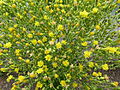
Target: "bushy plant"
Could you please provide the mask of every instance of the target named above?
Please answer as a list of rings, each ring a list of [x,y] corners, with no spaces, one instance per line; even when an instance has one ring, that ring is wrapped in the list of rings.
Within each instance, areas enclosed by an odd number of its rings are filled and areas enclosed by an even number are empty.
[[[107,75],[102,74],[101,69],[106,71],[113,68],[118,67],[120,63],[119,59],[120,53],[120,46],[119,48],[120,40],[120,30],[116,30],[118,27],[118,19],[119,15],[116,10],[115,15],[111,13],[118,7],[117,4],[120,3],[120,0],[114,2],[113,0],[50,0],[52,1],[46,0],[1,0],[0,3],[0,64],[0,68],[1,72],[6,72],[8,76],[7,82],[14,81],[13,86],[10,90],[18,90],[22,88],[26,88],[27,90],[31,90],[31,87],[35,87],[35,90],[41,89],[44,90],[74,90],[77,88],[80,90],[95,90],[99,88],[109,88],[113,87],[113,88],[118,86],[118,82],[114,82],[110,81]]]

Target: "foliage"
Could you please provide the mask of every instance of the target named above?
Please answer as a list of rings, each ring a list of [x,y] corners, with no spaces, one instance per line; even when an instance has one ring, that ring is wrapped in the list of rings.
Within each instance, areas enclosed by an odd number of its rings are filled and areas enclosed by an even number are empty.
[[[40,88],[43,90],[69,90],[78,88],[84,90],[96,90],[102,88],[108,88],[113,87],[113,88],[118,86],[118,82],[111,82],[108,76],[103,74],[99,70],[104,70],[106,71],[110,69],[114,68],[114,66],[118,67],[120,62],[119,63],[120,49],[119,45],[120,43],[120,30],[116,30],[118,23],[117,24],[119,14],[118,14],[112,15],[111,12],[117,8],[117,4],[120,1],[114,2],[111,0],[51,0],[51,2],[48,0],[1,0],[0,3],[0,64],[0,68],[1,72],[6,72],[8,76],[7,82],[14,81],[13,86],[10,90],[18,90],[23,87],[29,90],[35,85],[35,89],[37,90]]]

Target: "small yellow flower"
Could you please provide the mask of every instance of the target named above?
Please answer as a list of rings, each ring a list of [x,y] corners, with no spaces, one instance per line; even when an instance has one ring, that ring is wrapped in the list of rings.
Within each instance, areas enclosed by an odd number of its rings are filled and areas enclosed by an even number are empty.
[[[47,41],[47,37],[43,37],[42,41],[45,42]]]
[[[45,64],[44,63],[43,61],[38,61],[38,66],[41,67]]]
[[[98,45],[98,41],[93,41],[93,45]]]
[[[10,82],[11,79],[13,79],[13,75],[11,75],[7,78],[7,82]]]
[[[50,61],[52,57],[51,55],[46,55],[45,58],[47,61]]]
[[[110,83],[114,86],[117,87],[119,83],[118,82],[117,82]]]
[[[55,69],[58,65],[55,61],[53,64],[52,62],[52,65]]]
[[[97,72],[93,72],[92,75],[96,77],[99,76]]]
[[[15,68],[14,70],[17,74],[19,72],[19,68]]]
[[[31,62],[29,61],[31,60],[27,59],[24,61],[28,64]]]
[[[36,45],[37,44],[37,40],[35,39],[34,39],[30,41],[33,43],[31,44]]]
[[[54,37],[54,33],[52,32],[50,32],[49,35],[50,37]]]
[[[66,40],[62,40],[61,43],[65,45],[67,44]]]
[[[60,42],[58,42],[57,44],[56,42],[56,47],[57,49],[62,48],[62,46]]]
[[[31,34],[26,35],[29,37],[27,38],[32,38],[34,36]]]
[[[15,52],[16,55],[20,55],[19,54],[21,50],[20,49],[16,49]]]
[[[57,78],[60,76],[57,74],[55,74],[54,77]]]
[[[102,28],[98,25],[95,26],[96,30],[100,30]]]
[[[64,30],[64,26],[62,25],[58,25],[57,28],[57,30],[61,30],[60,31]]]
[[[120,0],[117,0],[118,5],[120,2]]]
[[[39,26],[40,24],[37,20],[35,23],[35,26]]]
[[[62,62],[65,67],[66,65],[66,68],[69,64],[69,62],[70,61],[66,60]]]
[[[44,43],[40,40],[36,41],[40,44]]]
[[[92,62],[88,62],[88,66],[91,68],[95,67],[94,66],[94,63]]]
[[[4,44],[4,48],[10,48],[12,46],[11,42],[7,42],[9,43]]]
[[[89,44],[86,42],[81,43],[82,46],[87,46]]]
[[[47,20],[49,19],[49,17],[45,15],[44,14],[44,19]]]
[[[42,88],[43,86],[44,85],[40,82],[37,82],[36,87],[38,88]]]
[[[0,70],[3,72],[5,72],[9,69],[5,68],[0,68]]]
[[[11,7],[13,8],[16,8],[16,5],[14,4],[13,3]]]
[[[18,26],[18,24],[16,24],[15,23],[14,28],[17,28]]]
[[[36,71],[38,74],[43,73],[43,68],[40,68]]]
[[[102,69],[104,70],[108,70],[109,69],[108,64],[104,64],[103,66],[102,64]]]
[[[113,47],[109,47],[109,46],[104,49],[109,51],[109,53],[113,53],[117,52],[117,49],[119,48]]]
[[[75,88],[78,87],[78,83],[74,82],[73,82],[72,86]]]
[[[92,37],[95,33],[96,32],[90,32],[90,34]]]
[[[52,49],[47,49],[43,52],[46,54],[49,54],[51,50]]]
[[[66,73],[66,77],[67,79],[71,79],[72,76],[71,76],[69,72],[67,75]]]
[[[84,56],[85,58],[89,58],[92,53],[91,51],[84,51]]]
[[[88,12],[84,10],[83,12],[80,12],[80,15],[83,17],[88,17],[89,13]]]
[[[95,13],[99,12],[98,11],[98,8],[93,8],[92,12]]]
[[[99,74],[97,75],[102,76],[102,73],[100,72],[97,73]]]
[[[67,86],[66,81],[65,80],[61,80],[60,83],[63,87]]]
[[[29,74],[30,78],[35,78],[36,76],[36,74],[32,72],[32,73]]]
[[[23,75],[19,76],[18,75],[18,79],[21,83],[22,82],[25,80],[25,76],[21,76]]]

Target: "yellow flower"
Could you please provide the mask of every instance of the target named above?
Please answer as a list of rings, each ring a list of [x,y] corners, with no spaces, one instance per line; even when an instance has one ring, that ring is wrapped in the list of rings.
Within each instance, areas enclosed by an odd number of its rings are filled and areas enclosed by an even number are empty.
[[[47,37],[43,37],[42,41],[45,42],[47,41]]]
[[[109,68],[108,69],[108,64],[104,64],[103,66],[102,64],[102,69],[104,70],[108,70]]]
[[[0,68],[0,70],[3,72],[5,72],[9,69],[5,68]]]
[[[14,4],[13,3],[11,7],[13,8],[16,8],[16,5]]]
[[[18,75],[18,79],[21,83],[22,82],[25,80],[25,76],[21,76],[23,75],[19,76]]]
[[[61,43],[65,45],[67,44],[66,40],[62,40]]]
[[[110,83],[114,86],[117,87],[119,83],[118,82],[117,82]]]
[[[35,23],[35,26],[39,26],[40,24],[37,20]]]
[[[102,28],[98,25],[95,26],[96,30],[100,30]]]
[[[46,54],[49,54],[51,50],[52,49],[47,49],[43,52]]]
[[[97,75],[102,76],[102,73],[100,72],[97,73],[99,74]]]
[[[9,43],[4,44],[4,48],[10,48],[12,46],[11,42],[7,42]]]
[[[55,61],[53,64],[52,62],[52,65],[55,69],[58,65]]]
[[[70,61],[66,60],[62,62],[65,67],[66,65],[66,68],[69,64],[69,62]]]
[[[32,73],[29,74],[30,78],[35,78],[36,76],[36,74],[32,72]]]
[[[65,80],[61,80],[60,83],[63,87],[67,86],[66,81]]]
[[[44,43],[40,40],[36,41],[40,44]]]
[[[43,73],[43,68],[40,68],[36,71],[38,74]]]
[[[16,24],[15,23],[14,28],[17,28],[18,26],[18,24]]]
[[[44,63],[43,61],[38,61],[38,66],[41,67],[45,64]]]
[[[52,57],[51,55],[46,55],[45,58],[47,61],[50,61]]]
[[[20,49],[16,49],[15,52],[16,55],[20,55],[19,54],[21,50]]]
[[[98,45],[98,41],[93,41],[93,45]]]
[[[31,60],[27,59],[24,61],[28,64],[31,62],[29,61]]]
[[[62,25],[58,25],[57,28],[57,30],[61,30],[60,31],[64,30],[64,26]]]
[[[99,12],[98,11],[98,8],[93,8],[92,12],[95,13]]]
[[[91,51],[84,51],[84,56],[85,58],[89,58],[92,53]]]
[[[119,48],[113,47],[107,47],[104,49],[109,51],[109,53],[113,53],[117,52],[117,49]]]
[[[80,12],[80,15],[83,17],[88,17],[89,12],[88,14],[88,12],[84,10],[83,12]]]
[[[89,44],[86,42],[81,43],[82,46],[87,46]]]
[[[87,65],[91,68],[95,67],[94,66],[94,63],[92,62],[88,62],[89,65]]]
[[[92,75],[96,77],[99,76],[97,72],[93,72]]]
[[[47,20],[49,19],[49,17],[45,15],[44,14],[44,19]]]
[[[5,2],[1,0],[0,3],[0,5],[4,4]]]
[[[73,82],[72,86],[75,88],[78,87],[78,83],[74,82]]]
[[[50,37],[54,37],[54,33],[52,32],[50,32],[49,35]]]
[[[36,87],[38,88],[42,88],[43,86],[44,85],[40,82],[37,82]]]
[[[11,75],[7,78],[7,82],[10,82],[11,79],[13,79],[13,75]]]
[[[66,73],[66,78],[69,79],[71,79],[71,76],[69,72],[67,75]]]
[[[11,32],[15,30],[15,28],[11,27],[7,29]]]
[[[15,68],[14,70],[17,74],[19,72],[19,68]]]
[[[31,34],[26,35],[29,37],[27,38],[32,38],[34,36]]]
[[[57,74],[55,74],[54,77],[57,78],[60,76]]]
[[[56,48],[58,49],[62,47],[61,43],[59,42],[57,43],[56,44]]]
[[[117,3],[120,3],[120,0],[117,0]]]
[[[92,37],[95,33],[96,32],[90,32],[90,34]]]
[[[36,45],[37,44],[37,40],[35,39],[34,39],[30,41],[33,43],[31,44]]]

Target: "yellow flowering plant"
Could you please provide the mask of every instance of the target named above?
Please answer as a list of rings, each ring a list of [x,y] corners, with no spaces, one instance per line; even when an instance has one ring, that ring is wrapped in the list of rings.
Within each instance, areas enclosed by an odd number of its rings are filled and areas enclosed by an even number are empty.
[[[118,63],[119,63],[120,49],[120,33],[117,29],[119,25],[118,23],[118,11],[115,12],[115,16],[110,13],[118,7],[117,5],[120,1],[104,0],[1,0],[0,3],[0,64],[0,72],[6,73],[8,77],[6,80],[9,82],[14,81],[11,90],[21,90],[21,87],[23,87],[27,90],[31,90],[32,87],[35,87],[35,90],[76,90],[78,87],[81,90],[96,90],[100,88],[113,88],[118,86],[119,82],[113,82],[105,78],[100,70],[106,71],[116,67],[120,67]]]

